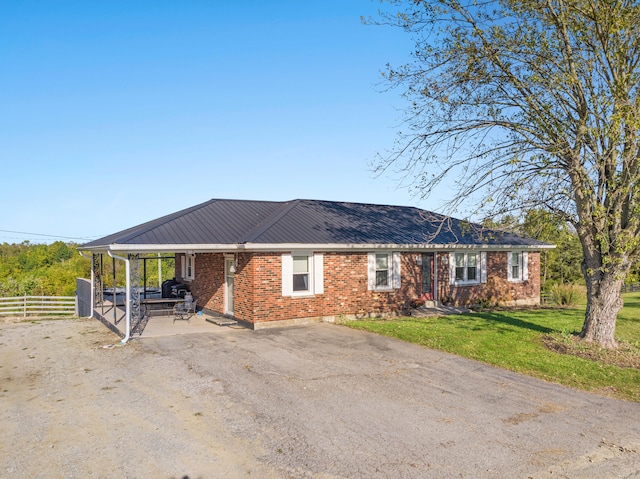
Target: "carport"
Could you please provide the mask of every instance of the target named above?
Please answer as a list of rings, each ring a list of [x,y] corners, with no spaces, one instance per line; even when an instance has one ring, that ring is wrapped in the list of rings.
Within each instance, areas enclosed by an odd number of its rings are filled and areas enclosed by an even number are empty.
[[[81,253],[92,261],[90,286],[87,290],[87,297],[84,302],[91,305],[92,316],[99,320],[116,333],[123,337],[122,344],[126,343],[131,337],[151,337],[201,332],[210,332],[221,326],[228,326],[238,324],[235,320],[210,312],[199,311],[188,318],[177,320],[173,313],[173,306],[179,300],[167,297],[162,285],[162,259],[175,259],[175,253],[160,252],[156,253],[139,252],[115,254],[110,250],[92,252],[91,256]],[[147,261],[158,261],[159,282],[160,287],[148,287]],[[116,273],[118,262],[124,263],[126,283],[125,287],[117,287]],[[110,271],[105,272],[105,256],[111,258]],[[145,301],[154,301],[160,308],[145,307]],[[112,286],[106,286],[110,279]]]
[[[195,333],[212,332],[219,331],[221,327],[238,325],[235,320],[210,312],[199,311],[187,320],[176,320],[173,314],[163,314],[141,315],[140,319],[130,322],[129,338],[146,338]],[[116,299],[104,299],[94,310],[93,316],[121,337],[127,337],[126,324],[126,306],[123,298],[116,294],[115,298],[111,295],[107,294],[104,296]]]

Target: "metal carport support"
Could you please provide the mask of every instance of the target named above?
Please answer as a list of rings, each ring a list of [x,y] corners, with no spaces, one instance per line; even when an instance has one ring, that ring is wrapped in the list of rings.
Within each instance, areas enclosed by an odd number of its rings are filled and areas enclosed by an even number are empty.
[[[130,272],[130,259],[114,255],[111,251],[107,251],[108,255],[113,258],[125,261],[126,273],[125,302],[125,310],[126,326],[125,337],[121,340],[120,345],[126,344],[130,337],[131,321],[131,309]],[[115,299],[115,290],[114,292],[114,301]]]

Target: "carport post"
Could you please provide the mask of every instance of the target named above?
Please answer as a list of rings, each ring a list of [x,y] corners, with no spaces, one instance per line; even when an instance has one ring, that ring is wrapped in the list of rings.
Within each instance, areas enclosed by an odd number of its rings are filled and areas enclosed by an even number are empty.
[[[125,345],[129,339],[130,335],[130,320],[131,316],[130,293],[130,259],[114,255],[111,251],[107,251],[108,255],[113,258],[125,261],[126,271],[126,283],[125,300],[125,304],[126,330],[125,337],[121,340],[120,345]],[[115,289],[114,291],[114,300],[115,298]]]

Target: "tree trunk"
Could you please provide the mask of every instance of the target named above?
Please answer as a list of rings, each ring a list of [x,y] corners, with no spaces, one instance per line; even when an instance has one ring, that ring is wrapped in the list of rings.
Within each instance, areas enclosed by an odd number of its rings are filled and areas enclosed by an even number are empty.
[[[606,274],[599,278],[587,277],[587,305],[584,324],[579,337],[588,342],[595,342],[607,349],[617,349],[617,343],[614,336],[617,316],[623,305],[621,294],[621,289],[624,279],[618,279],[612,274]]]

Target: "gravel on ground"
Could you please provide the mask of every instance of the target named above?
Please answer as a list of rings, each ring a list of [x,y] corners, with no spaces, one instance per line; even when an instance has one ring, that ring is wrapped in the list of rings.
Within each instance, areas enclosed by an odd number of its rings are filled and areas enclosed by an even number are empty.
[[[132,340],[124,347],[113,346],[120,339],[94,319],[0,323],[0,476],[15,478],[265,478],[355,479],[360,478],[640,478],[640,405],[577,391],[404,342],[335,325],[323,324],[255,331],[222,327],[214,332]]]

